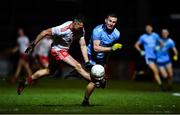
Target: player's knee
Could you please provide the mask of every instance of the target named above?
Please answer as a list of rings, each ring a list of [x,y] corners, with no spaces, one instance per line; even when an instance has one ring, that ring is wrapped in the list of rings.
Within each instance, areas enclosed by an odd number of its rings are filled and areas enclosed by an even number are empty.
[[[75,66],[75,68],[77,71],[81,69],[82,69],[82,67],[80,63],[77,63]]]

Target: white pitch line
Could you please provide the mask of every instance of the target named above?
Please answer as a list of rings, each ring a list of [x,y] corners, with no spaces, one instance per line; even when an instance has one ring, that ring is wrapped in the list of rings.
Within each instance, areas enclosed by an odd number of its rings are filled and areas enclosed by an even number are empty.
[[[173,96],[180,96],[180,93],[172,93]]]

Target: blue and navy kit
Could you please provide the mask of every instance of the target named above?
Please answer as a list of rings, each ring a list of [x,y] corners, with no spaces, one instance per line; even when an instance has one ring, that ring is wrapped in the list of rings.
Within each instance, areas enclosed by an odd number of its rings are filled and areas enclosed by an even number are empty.
[[[108,47],[113,45],[112,44],[120,38],[120,32],[115,28],[111,31],[109,31],[107,30],[105,25],[103,24],[96,26],[93,30],[90,41],[89,40],[88,49],[88,54],[90,59],[90,63],[97,64],[95,63],[104,64],[105,62],[106,55],[105,52],[95,52],[93,48],[93,40],[100,40],[100,46]]]

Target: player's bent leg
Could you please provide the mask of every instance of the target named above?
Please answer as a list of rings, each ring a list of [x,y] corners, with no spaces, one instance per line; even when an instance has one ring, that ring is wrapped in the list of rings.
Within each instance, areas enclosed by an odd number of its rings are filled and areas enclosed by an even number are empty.
[[[170,62],[167,66],[166,64],[166,69],[169,77],[173,77],[173,68],[171,63]]]
[[[14,83],[12,84],[16,83],[16,81],[21,71],[22,67],[22,60],[20,59],[18,63],[18,64],[15,74],[11,79],[11,83]]]
[[[90,74],[83,69],[80,63],[75,60],[72,56],[68,55],[68,56],[62,59],[63,61],[70,65],[74,67],[77,72],[84,78],[88,81],[92,81],[91,80]]]
[[[95,83],[91,82],[89,82],[86,88],[85,94],[82,104],[82,106],[89,106],[90,105],[89,100],[90,97],[95,88]]]
[[[173,78],[173,71],[172,64],[171,63],[166,66],[166,67],[168,74],[168,85],[167,89],[170,90],[172,90]]]
[[[150,68],[153,72],[155,79],[158,84],[158,85],[162,85],[161,79],[160,78],[158,69],[155,63],[152,63],[148,64]]]
[[[75,70],[88,81],[92,81],[91,80],[90,74],[83,69],[80,63],[76,63],[75,66]]]
[[[168,75],[164,66],[160,67],[159,66],[159,70],[162,77],[162,85],[163,89],[161,90],[166,91],[167,87],[167,81]]]
[[[162,84],[162,81],[161,81],[158,69],[155,63],[154,62],[149,64],[148,65],[153,72],[154,76],[155,79],[160,88],[160,90],[164,91],[164,88]]]
[[[26,80],[27,84],[31,84],[33,80],[35,80],[47,75],[49,75],[49,71],[50,72],[48,68],[44,68],[46,69],[41,69],[37,71],[32,75],[27,78]]]
[[[168,76],[168,75],[164,67],[160,67],[159,69],[160,73],[163,78],[167,78]]]
[[[25,68],[28,74],[28,76],[31,76],[32,74],[32,70],[31,70],[28,62],[23,62]]]
[[[49,74],[49,69],[42,69],[40,70],[39,70],[33,74],[33,75],[26,78],[26,80],[21,80],[18,85],[17,88],[17,92],[19,95],[23,92],[24,88],[28,85],[31,85],[33,81],[34,80],[35,80],[41,77]]]

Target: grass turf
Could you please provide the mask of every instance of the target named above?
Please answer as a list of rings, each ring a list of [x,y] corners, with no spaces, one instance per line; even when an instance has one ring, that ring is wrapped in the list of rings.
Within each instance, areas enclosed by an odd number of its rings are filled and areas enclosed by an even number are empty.
[[[122,114],[129,113],[141,113],[145,114],[150,113],[180,113],[180,97],[171,95],[174,92],[180,92],[180,84],[176,83],[172,92],[161,92],[155,83],[150,82],[124,81],[117,81],[109,80],[106,89],[96,89],[93,94],[90,101],[92,106],[86,107],[82,107],[81,104],[83,98],[86,85],[86,81],[79,79],[66,79],[66,80],[58,78],[47,78],[39,79],[38,83],[30,87],[25,88],[24,92],[20,95],[17,95],[16,90],[16,85],[12,85],[5,82],[1,80],[0,83],[0,113],[31,113],[29,114],[38,113],[65,113],[63,114],[70,113],[81,113],[85,114],[102,113],[100,114],[108,113],[112,113],[110,114],[117,113],[117,114],[124,113]]]

